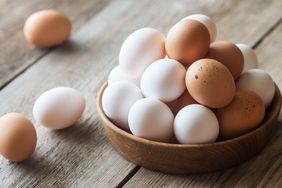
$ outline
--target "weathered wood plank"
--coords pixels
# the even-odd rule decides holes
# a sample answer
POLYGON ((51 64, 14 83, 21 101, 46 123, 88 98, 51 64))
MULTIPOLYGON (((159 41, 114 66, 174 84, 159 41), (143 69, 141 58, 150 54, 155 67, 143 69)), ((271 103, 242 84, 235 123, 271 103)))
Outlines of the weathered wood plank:
POLYGON ((282 31, 282 18, 278 27, 274 29, 271 34, 264 39, 261 44, 257 47, 256 51, 258 55, 259 62, 259 66, 263 69, 270 73, 275 82, 276 82, 281 90, 282 86, 282 73, 281 75, 282 67, 282 53, 281 55, 282 49, 282 41, 281 37, 282 31))
MULTIPOLYGON (((117 62, 119 49, 122 42, 129 33, 141 27, 154 27, 166 33, 171 25, 181 18, 191 13, 204 12, 214 17, 219 26, 226 28, 227 33, 219 29, 219 39, 227 39, 252 44, 262 36, 270 26, 277 21, 280 14, 278 6, 279 1, 247 1, 243 3, 234 1, 200 1, 196 0, 186 1, 153 1, 147 0, 135 2, 118 0, 111 3, 92 19, 84 25, 74 34, 70 42, 54 50, 44 57, 0 91, 0 115, 12 111, 22 112, 32 119, 32 107, 35 99, 44 91, 55 86, 64 85, 79 89, 85 95, 87 102, 87 109, 81 121, 74 127, 60 131, 49 131, 41 127, 37 129, 39 139, 37 150, 30 160, 19 165, 11 164, 0 158, 0 178, 2 187, 31 187, 35 186, 54 187, 112 187, 117 185, 135 166, 118 155, 111 147, 105 137, 98 119, 95 106, 97 91, 106 78, 109 71, 117 62), (242 27, 246 24, 238 15, 248 12, 252 14, 265 14, 270 11, 272 15, 260 20, 255 17, 246 17, 249 28, 242 27), (247 31, 253 34, 253 40, 245 36, 247 31), (235 25, 241 32, 233 30, 235 25), (251 8, 257 4, 255 9, 251 8)), ((206 177, 214 182, 220 176, 214 175, 214 177, 206 177)), ((199 177, 197 181, 203 181, 199 177)))
POLYGON ((53 8, 61 11, 67 15, 72 20, 74 32, 82 25, 90 19, 108 4, 110 0, 97 0, 93 1, 89 0, 83 0, 79 1, 73 0, 58 1, 50 0, 46 0, 42 1, 38 0, 26 1, 17 0, 13 1, 1 0, 0 3, 0 64, 0 88, 33 63, 49 52, 47 49, 39 49, 27 43, 24 38, 22 30, 26 18, 31 14, 39 10, 53 8))
MULTIPOLYGON (((270 142, 266 147, 261 154, 247 162, 237 167, 230 169, 218 172, 200 175, 178 176, 167 175, 160 173, 147 170, 141 168, 133 178, 127 183, 125 187, 159 187, 163 186, 168 187, 232 187, 272 187, 282 187, 282 112, 277 124, 277 128, 270 142)), ((280 24, 270 35, 265 38, 256 50, 260 63, 260 67, 270 73, 273 78, 280 88, 282 88, 282 74, 281 76, 282 65, 281 61, 282 57, 281 51, 282 47, 281 32, 282 34, 282 24, 280 24)))

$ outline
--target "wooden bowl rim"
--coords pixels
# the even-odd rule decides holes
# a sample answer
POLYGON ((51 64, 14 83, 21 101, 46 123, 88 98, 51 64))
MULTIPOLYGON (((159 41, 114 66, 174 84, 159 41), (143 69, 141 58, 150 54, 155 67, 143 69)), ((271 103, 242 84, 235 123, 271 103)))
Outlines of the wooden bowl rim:
POLYGON ((106 125, 119 134, 120 134, 128 138, 137 142, 140 142, 147 145, 152 145, 161 147, 180 148, 207 148, 216 146, 225 145, 234 142, 239 142, 239 141, 255 135, 257 132, 263 130, 267 124, 268 125, 271 122, 280 111, 281 105, 281 94, 279 89, 277 85, 275 83, 275 92, 272 103, 274 101, 278 102, 275 104, 270 104, 272 110, 269 114, 268 119, 264 120, 262 124, 257 128, 250 132, 235 138, 217 142, 212 143, 198 144, 187 144, 167 143, 149 140, 144 138, 138 137, 125 131, 117 126, 111 122, 105 114, 102 107, 102 95, 104 91, 108 84, 109 83, 105 82, 100 89, 97 96, 97 104, 98 112, 102 120, 103 121, 104 121, 106 125))

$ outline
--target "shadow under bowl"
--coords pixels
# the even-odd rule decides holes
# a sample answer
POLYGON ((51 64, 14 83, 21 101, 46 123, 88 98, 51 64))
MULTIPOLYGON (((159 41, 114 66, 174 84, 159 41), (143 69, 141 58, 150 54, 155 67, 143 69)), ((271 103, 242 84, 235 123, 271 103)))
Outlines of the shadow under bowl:
POLYGON ((110 121, 103 111, 102 106, 102 96, 107 84, 106 82, 101 88, 98 94, 97 101, 98 112, 102 122, 106 135, 115 149, 126 159, 136 164, 149 169, 167 173, 179 174, 198 173, 212 172, 213 171, 224 169, 237 165, 249 159, 259 153, 267 143, 269 141, 279 115, 281 107, 281 94, 276 84, 275 87, 275 94, 272 102, 266 112, 264 120, 259 127, 252 131, 239 137, 223 141, 207 144, 183 144, 163 143, 149 140, 137 137, 121 129, 110 121))

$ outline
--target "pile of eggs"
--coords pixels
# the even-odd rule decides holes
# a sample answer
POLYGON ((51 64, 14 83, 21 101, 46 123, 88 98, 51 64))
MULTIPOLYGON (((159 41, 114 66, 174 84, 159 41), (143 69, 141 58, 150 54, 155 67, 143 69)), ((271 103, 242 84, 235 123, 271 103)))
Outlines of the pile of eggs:
MULTIPOLYGON (((270 76, 264 70, 257 69, 257 58, 255 52, 245 44, 235 44, 223 41, 215 42, 216 34, 216 27, 210 18, 204 15, 191 15, 181 20, 171 28, 166 38, 157 30, 150 28, 143 28, 132 33, 124 42, 121 48, 119 58, 119 65, 112 70, 108 79, 108 86, 105 90, 102 97, 102 106, 105 113, 117 126, 137 136, 151 140, 165 142, 176 142, 186 144, 215 142, 218 138, 229 139, 242 135, 256 128, 263 120, 266 108, 270 105, 275 91, 275 86, 270 76)), ((38 124, 50 129, 63 129, 71 126, 81 117, 85 108, 85 100, 79 91, 68 87, 57 87, 44 92, 35 102, 33 108, 33 117, 38 124)), ((20 113, 8 113, 0 118, 0 154, 10 161, 19 162, 28 158, 35 151, 37 140, 36 128, 30 120, 20 113)), ((35 46, 47 48, 59 45, 69 38, 71 31, 71 22, 66 16, 56 10, 44 10, 33 14, 28 18, 24 26, 24 34, 27 41, 35 46)))
POLYGON ((152 28, 142 28, 129 35, 121 46, 119 57, 119 65, 110 72, 108 79, 108 85, 102 96, 102 108, 107 117, 116 125, 122 129, 131 133, 136 136, 155 141, 166 142, 175 142, 183 144, 190 144, 211 143, 218 140, 234 138, 243 135, 259 126, 264 118, 266 108, 270 105, 275 91, 275 85, 271 77, 264 71, 257 68, 257 58, 255 53, 249 46, 225 41, 215 41, 216 35, 216 27, 213 21, 206 15, 196 14, 187 17, 181 20, 170 29, 166 37, 160 32, 152 28))

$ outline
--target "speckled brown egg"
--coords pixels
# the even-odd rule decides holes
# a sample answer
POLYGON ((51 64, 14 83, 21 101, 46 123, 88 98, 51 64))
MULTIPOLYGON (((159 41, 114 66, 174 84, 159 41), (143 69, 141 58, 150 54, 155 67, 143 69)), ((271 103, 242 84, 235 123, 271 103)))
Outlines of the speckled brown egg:
POLYGON ((43 10, 38 12, 37 12, 28 17, 27 21, 25 22, 24 29, 24 33, 25 37, 28 42, 37 46, 47 48, 51 47, 56 46, 62 43, 70 36, 71 30, 71 23, 70 21, 65 15, 58 11, 54 10, 43 10))
POLYGON ((167 104, 173 113, 176 115, 178 111, 182 109, 184 107, 191 104, 197 104, 197 101, 192 98, 192 97, 188 91, 189 90, 185 90, 183 94, 178 98, 175 100, 168 103, 167 104))
POLYGON ((230 71, 236 80, 241 73, 243 69, 243 65, 244 61, 243 55, 238 47, 234 44, 230 42, 222 41, 218 41, 220 42, 215 42, 210 45, 210 48, 206 56, 208 58, 214 59, 224 64, 230 71))
POLYGON ((206 27, 201 23, 197 21, 193 20, 182 20, 174 25, 170 30, 167 35, 166 41, 165 43, 165 47, 168 57, 176 60, 180 62, 185 66, 188 66, 195 61, 204 57, 209 49, 210 40, 210 36, 208 31, 206 27))
POLYGON ((227 106, 223 108, 217 110, 216 114, 219 122, 220 128, 220 133, 221 137, 227 139, 237 137, 242 135, 254 129, 259 126, 263 119, 265 114, 265 107, 263 102, 261 98, 255 93, 251 91, 246 90, 244 91, 238 91, 235 96, 232 102, 227 106))
POLYGON ((35 150, 37 138, 35 129, 32 123, 24 116, 18 113, 8 113, 0 118, 0 154, 10 161, 16 162, 20 162, 27 159, 35 150))
POLYGON ((202 59, 195 62, 188 68, 185 79, 187 88, 189 92, 194 99, 201 104, 211 108, 220 108, 225 106, 229 104, 232 100, 235 94, 235 83, 231 73, 224 65, 217 61, 212 59, 202 59))

